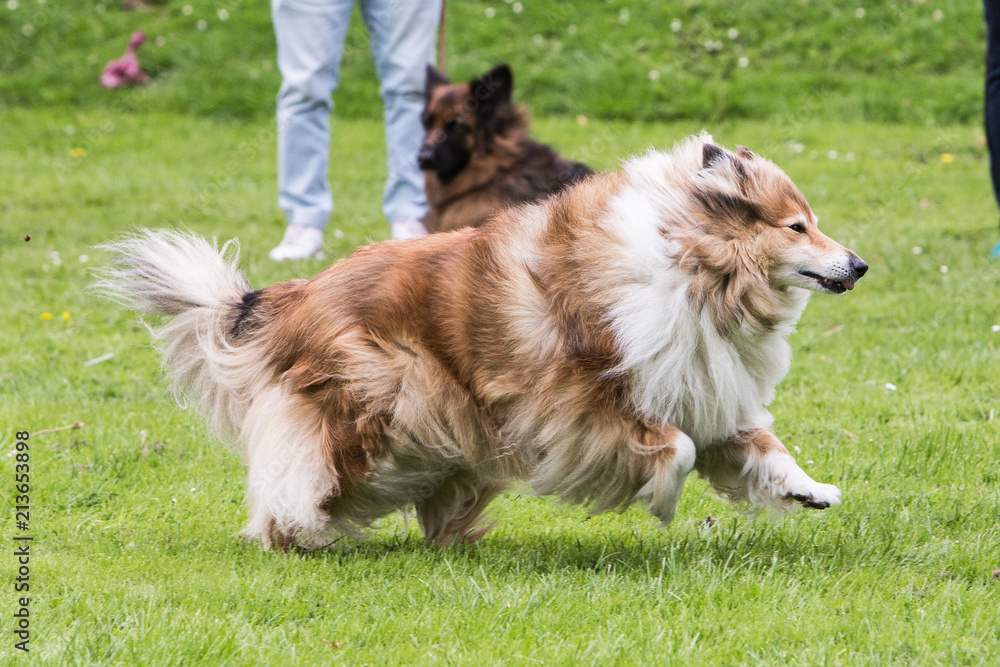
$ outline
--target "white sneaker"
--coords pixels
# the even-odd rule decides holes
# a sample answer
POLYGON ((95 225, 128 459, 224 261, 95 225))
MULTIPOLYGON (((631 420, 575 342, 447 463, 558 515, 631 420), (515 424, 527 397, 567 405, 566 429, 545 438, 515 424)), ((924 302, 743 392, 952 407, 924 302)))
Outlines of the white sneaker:
POLYGON ((291 224, 287 228, 280 244, 269 252, 269 256, 272 260, 277 261, 309 259, 323 259, 323 231, 316 227, 295 224, 291 224))
POLYGON ((390 224, 391 234, 391 238, 397 240, 422 238, 428 236, 428 232, 421 220, 414 218, 405 218, 392 221, 390 224))

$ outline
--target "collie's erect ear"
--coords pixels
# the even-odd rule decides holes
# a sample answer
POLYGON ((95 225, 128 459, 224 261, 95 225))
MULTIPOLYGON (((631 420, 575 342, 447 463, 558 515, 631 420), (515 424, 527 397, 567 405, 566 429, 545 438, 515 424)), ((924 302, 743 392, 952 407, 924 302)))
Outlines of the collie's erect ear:
POLYGON ((745 159, 752 159, 758 156, 745 146, 741 145, 736 145, 736 151, 738 156, 745 159))
POLYGON ((507 64, 501 64, 479 77, 473 78, 469 83, 472 98, 477 101, 476 110, 481 113, 486 114, 490 112, 500 104, 510 102, 512 96, 513 76, 511 69, 507 64))
POLYGON ((703 169, 708 169, 724 160, 728 159, 729 153, 724 149, 712 143, 704 143, 702 154, 703 169))
POLYGON ((451 82, 446 75, 432 65, 427 65, 426 73, 425 96, 429 100, 434 89, 441 86, 450 84, 451 82))

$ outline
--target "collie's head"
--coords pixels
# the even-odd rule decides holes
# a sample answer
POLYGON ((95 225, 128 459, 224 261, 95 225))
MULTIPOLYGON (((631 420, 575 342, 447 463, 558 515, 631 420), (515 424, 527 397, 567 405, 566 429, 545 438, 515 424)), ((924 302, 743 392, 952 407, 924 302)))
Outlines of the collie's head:
POLYGON ((799 190, 779 167, 740 145, 734 153, 715 144, 710 136, 703 134, 681 143, 670 155, 658 178, 668 190, 671 214, 661 232, 674 249, 673 256, 692 277, 689 295, 698 305, 708 304, 719 326, 746 324, 758 329, 772 329, 783 318, 788 305, 790 287, 837 294, 851 290, 869 267, 858 255, 821 233, 817 225, 818 219, 799 190))

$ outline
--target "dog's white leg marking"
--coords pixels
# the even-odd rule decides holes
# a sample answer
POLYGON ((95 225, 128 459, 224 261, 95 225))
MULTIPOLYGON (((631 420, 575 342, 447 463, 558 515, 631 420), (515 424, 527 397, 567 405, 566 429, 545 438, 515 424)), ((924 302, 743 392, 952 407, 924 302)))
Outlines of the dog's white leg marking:
POLYGON ((836 486, 817 482, 801 469, 789 453, 773 450, 761 456, 755 455, 748 458, 743 473, 749 482, 749 500, 754 504, 767 506, 786 511, 797 503, 809 508, 822 509, 841 504, 841 492, 836 486))
POLYGON ((696 448, 691 438, 682 432, 676 430, 676 435, 671 442, 668 451, 672 450, 672 456, 664 456, 655 463, 652 477, 638 492, 637 497, 647 500, 649 511, 661 521, 661 525, 665 526, 673 520, 677 505, 681 496, 686 478, 694 468, 696 459, 696 448))
POLYGON ((339 491, 337 474, 324 456, 324 433, 321 415, 279 387, 272 387, 255 396, 249 408, 241 430, 241 440, 245 443, 248 472, 247 500, 250 507, 250 521, 244 531, 248 536, 260 538, 266 548, 274 541, 283 549, 298 537, 307 540, 321 534, 328 525, 329 517, 321 508, 323 501, 339 491))
POLYGON ((803 471, 777 437, 764 428, 741 433, 727 441, 706 449, 699 453, 696 467, 700 474, 706 477, 719 494, 734 502, 747 502, 768 508, 778 515, 793 511, 800 506, 821 509, 840 504, 840 491, 835 486, 816 482, 803 471))

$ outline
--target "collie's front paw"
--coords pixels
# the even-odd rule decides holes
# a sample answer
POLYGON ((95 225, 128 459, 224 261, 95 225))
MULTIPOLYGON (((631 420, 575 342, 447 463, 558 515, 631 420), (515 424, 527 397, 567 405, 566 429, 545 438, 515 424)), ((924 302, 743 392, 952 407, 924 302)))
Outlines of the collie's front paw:
POLYGON ((790 491, 784 498, 793 500, 808 508, 818 509, 822 509, 841 504, 841 492, 836 486, 813 482, 810 484, 790 491))

